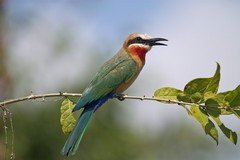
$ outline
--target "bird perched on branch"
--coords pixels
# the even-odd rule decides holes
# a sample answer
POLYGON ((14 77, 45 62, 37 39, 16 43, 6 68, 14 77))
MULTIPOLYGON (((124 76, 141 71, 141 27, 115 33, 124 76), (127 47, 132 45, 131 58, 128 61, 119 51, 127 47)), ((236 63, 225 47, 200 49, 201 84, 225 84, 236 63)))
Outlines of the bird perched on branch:
POLYGON ((79 110, 83 108, 84 109, 74 129, 67 140, 61 152, 62 154, 67 156, 75 154, 85 131, 95 111, 105 102, 110 98, 113 98, 115 95, 120 94, 128 88, 135 80, 139 74, 143 67, 145 63, 145 58, 148 51, 150 51, 151 47, 157 45, 167 45, 160 41, 168 41, 163 38, 152 38, 146 34, 141 34, 135 33, 128 36, 124 42, 122 47, 117 54, 105 63, 99 70, 95 76, 87 87, 83 92, 81 97, 80 97, 73 110, 73 112, 79 110))

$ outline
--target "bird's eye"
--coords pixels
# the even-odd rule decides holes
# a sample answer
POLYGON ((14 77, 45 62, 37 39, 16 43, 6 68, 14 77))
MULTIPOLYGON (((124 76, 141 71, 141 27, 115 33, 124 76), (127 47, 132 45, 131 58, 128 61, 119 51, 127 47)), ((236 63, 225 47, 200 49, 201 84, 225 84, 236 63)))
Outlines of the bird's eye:
POLYGON ((138 41, 141 41, 143 39, 140 37, 136 37, 137 42, 138 41))

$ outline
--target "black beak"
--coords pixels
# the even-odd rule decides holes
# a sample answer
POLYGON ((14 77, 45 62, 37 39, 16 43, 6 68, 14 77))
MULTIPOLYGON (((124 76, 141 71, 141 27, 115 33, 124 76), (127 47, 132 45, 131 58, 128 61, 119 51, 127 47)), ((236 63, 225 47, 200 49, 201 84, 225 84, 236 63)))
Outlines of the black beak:
POLYGON ((158 42, 161 41, 169 41, 167 39, 161 38, 150 38, 152 39, 147 39, 145 40, 146 42, 147 43, 151 46, 158 45, 162 45, 167 46, 167 44, 161 43, 158 42))

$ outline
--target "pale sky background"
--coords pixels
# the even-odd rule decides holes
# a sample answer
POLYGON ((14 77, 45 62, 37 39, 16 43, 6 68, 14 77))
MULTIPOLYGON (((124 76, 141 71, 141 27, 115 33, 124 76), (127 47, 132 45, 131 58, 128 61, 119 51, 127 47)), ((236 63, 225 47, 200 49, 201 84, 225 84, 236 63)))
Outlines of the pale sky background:
MULTIPOLYGON (((145 67, 137 80, 125 93, 132 95, 146 95, 151 96, 156 89, 167 86, 183 89, 184 85, 190 80, 200 77, 209 77, 214 74, 217 61, 221 66, 221 72, 220 91, 232 90, 240 84, 240 1, 232 0, 172 1, 109 1, 73 1, 38 1, 24 0, 20 3, 16 0, 10 0, 7 6, 8 28, 11 32, 7 38, 9 42, 9 66, 13 75, 29 72, 28 76, 18 80, 18 85, 14 88, 16 97, 27 95, 32 91, 36 93, 43 93, 63 91, 72 92, 68 89, 75 84, 87 84, 86 79, 90 80, 100 66, 117 52, 120 48, 127 35, 135 32, 146 33, 154 37, 168 38, 167 47, 154 47, 147 56, 147 61, 145 67), (56 38, 69 40, 56 58, 56 52, 52 46, 62 44, 56 38), (88 55, 94 51, 96 57, 88 55)), ((181 107, 174 105, 167 105, 146 101, 130 101, 119 102, 126 111, 126 116, 122 123, 128 124, 133 128, 142 131, 160 129, 169 122, 187 121, 195 127, 200 127, 181 107)), ((231 128, 240 133, 239 119, 227 116, 222 119, 231 128)))

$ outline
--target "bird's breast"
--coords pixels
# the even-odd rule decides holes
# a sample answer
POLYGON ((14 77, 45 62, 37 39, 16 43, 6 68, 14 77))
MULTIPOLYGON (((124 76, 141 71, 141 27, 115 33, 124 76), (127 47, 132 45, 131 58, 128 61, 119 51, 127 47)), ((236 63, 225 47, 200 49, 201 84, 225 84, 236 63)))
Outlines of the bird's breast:
POLYGON ((127 88, 129 88, 136 79, 141 71, 145 63, 145 61, 142 61, 139 56, 135 55, 132 55, 132 58, 136 64, 136 71, 134 75, 128 80, 118 86, 116 90, 116 93, 120 93, 124 92, 127 88))
POLYGON ((123 92, 128 88, 131 86, 131 85, 136 79, 140 72, 139 72, 135 75, 133 76, 135 77, 133 77, 129 80, 123 83, 118 86, 115 92, 118 94, 122 93, 123 92))

